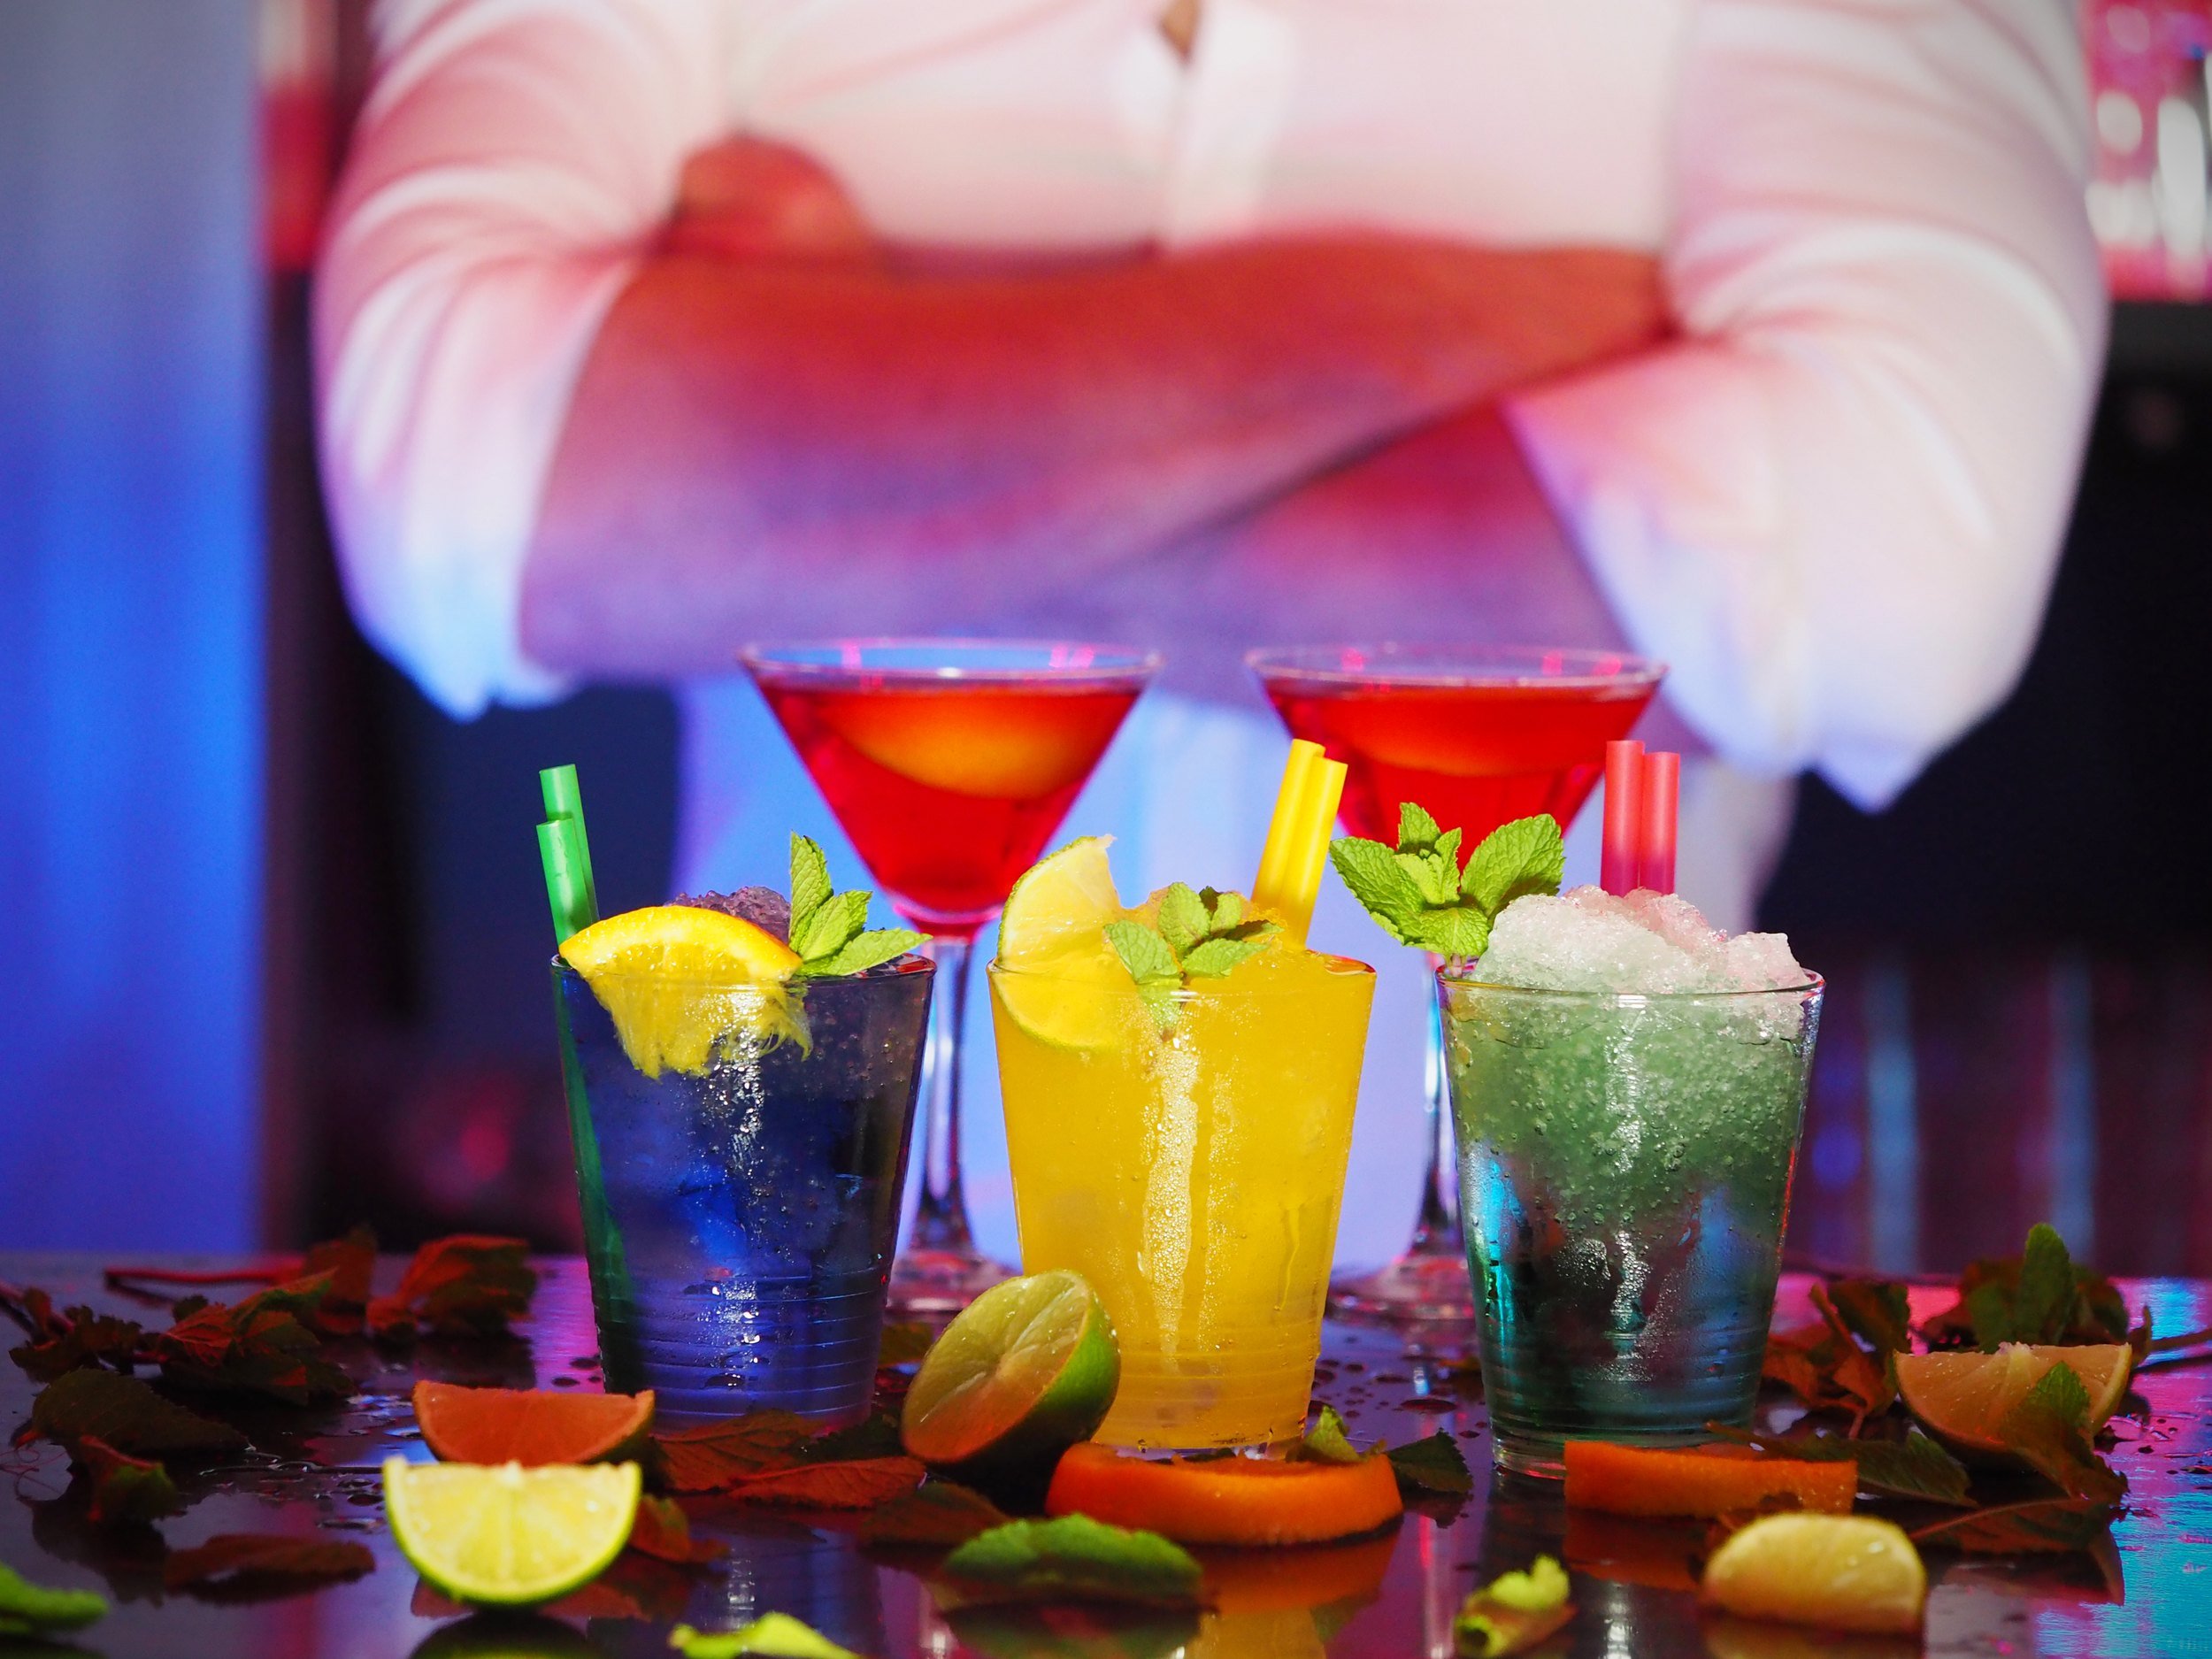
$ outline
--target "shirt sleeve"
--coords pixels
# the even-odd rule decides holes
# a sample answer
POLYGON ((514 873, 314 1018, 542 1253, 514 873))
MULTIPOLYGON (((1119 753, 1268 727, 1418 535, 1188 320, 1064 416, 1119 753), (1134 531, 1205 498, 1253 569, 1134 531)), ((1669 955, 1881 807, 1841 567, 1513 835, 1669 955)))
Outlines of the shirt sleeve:
POLYGON ((2009 690, 2032 644, 2055 564, 2103 349, 2107 306, 2085 211, 2086 93, 2072 7, 2061 0, 1697 0, 1686 40, 1665 273, 1682 336, 1663 349, 1522 395, 1509 411, 1531 465, 1638 649, 1670 663, 1669 696, 1724 756, 1757 772, 1816 768, 1860 805, 1877 808, 2009 690))
POLYGON ((539 702, 564 687, 519 650, 517 623, 523 563, 541 489, 576 381, 601 322, 671 210, 684 157, 717 134, 716 17, 704 0, 396 0, 377 12, 377 67, 334 208, 317 283, 316 325, 324 473, 348 594, 362 628, 450 713, 472 716, 491 701, 539 702))

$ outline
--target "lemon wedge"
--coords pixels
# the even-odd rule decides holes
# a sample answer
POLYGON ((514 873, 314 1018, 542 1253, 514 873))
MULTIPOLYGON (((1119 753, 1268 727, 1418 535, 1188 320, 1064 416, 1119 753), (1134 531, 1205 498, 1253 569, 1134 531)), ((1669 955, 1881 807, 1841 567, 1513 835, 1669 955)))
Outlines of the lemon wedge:
POLYGON ((1064 1048, 1098 1048, 1112 1045, 1125 1031, 1132 1001, 1132 979, 1105 936, 1104 925, 1124 915, 1106 856, 1111 837, 1087 837, 1070 843, 1035 864, 1016 883, 1002 911, 993 984, 1001 1009, 1020 1029, 1041 1041, 1064 1048))
POLYGON ((569 937, 560 954, 591 988, 611 1018, 626 1056, 645 1077, 657 1077, 664 1070, 698 1076, 717 1058, 788 1038, 806 1046, 806 1026, 787 983, 802 960, 785 942, 741 918, 685 904, 645 907, 610 917, 569 937))

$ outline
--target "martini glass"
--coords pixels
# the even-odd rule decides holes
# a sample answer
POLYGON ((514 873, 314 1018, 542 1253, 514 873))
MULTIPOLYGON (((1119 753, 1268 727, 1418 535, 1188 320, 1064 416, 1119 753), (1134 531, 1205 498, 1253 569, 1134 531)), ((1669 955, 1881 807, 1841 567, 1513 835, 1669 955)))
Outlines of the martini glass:
POLYGON ((913 1230, 890 1275, 889 1305, 902 1314, 953 1313, 1010 1271, 975 1248, 963 1195, 959 1157, 961 1041, 973 937, 1000 911, 1016 879, 1036 861, 1161 660, 1156 655, 1125 648, 1063 641, 855 638, 748 647, 741 658, 876 883, 910 925, 929 934, 938 970, 922 1077, 921 1184, 913 1230))
MULTIPOLYGON (((1401 803, 1417 802, 1446 829, 1460 828, 1466 852, 1502 823, 1542 812, 1569 827, 1603 772, 1605 744, 1626 735, 1652 698, 1664 672, 1663 665, 1618 653, 1517 647, 1372 644, 1266 649, 1245 657, 1292 736, 1317 742, 1348 768, 1340 817, 1351 833, 1394 845, 1401 803)), ((1475 1316, 1459 1213, 1440 1022, 1432 997, 1425 1059, 1427 1166, 1415 1233, 1407 1251, 1381 1270, 1333 1283, 1330 1305, 1340 1313, 1425 1320, 1471 1320, 1475 1316)))

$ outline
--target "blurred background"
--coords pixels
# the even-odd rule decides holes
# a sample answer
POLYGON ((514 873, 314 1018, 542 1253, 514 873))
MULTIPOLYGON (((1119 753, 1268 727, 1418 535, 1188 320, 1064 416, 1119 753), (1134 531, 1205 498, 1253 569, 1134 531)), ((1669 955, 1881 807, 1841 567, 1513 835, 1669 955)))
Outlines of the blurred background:
MULTIPOLYGON (((369 1219, 391 1245, 466 1225, 573 1248, 577 1227, 544 979, 549 924, 533 846, 539 765, 573 759, 587 781, 603 904, 610 910, 666 897, 679 732, 670 700, 652 688, 596 688, 552 708, 449 722, 356 634, 339 593, 314 473, 305 277, 367 55, 364 0, 11 0, 0 9, 0 857, 13 967, 0 1082, 0 1248, 215 1248, 296 1242, 369 1219)), ((2084 1, 2100 158, 2089 201, 2116 302, 2111 361, 2049 621, 2017 694, 1877 818, 1810 781, 1763 918, 1832 980, 1792 1244, 1806 1258, 1943 1270, 2016 1241, 2039 1217, 2110 1271, 2212 1273, 2212 891, 2185 864, 2212 840, 2212 784, 2198 768, 2212 713, 2204 627, 2212 609, 2212 330, 2207 110, 2212 0, 2084 1)), ((1408 1146, 1403 1216, 1378 1222, 1385 1248, 1404 1234, 1416 1192, 1408 1146)))

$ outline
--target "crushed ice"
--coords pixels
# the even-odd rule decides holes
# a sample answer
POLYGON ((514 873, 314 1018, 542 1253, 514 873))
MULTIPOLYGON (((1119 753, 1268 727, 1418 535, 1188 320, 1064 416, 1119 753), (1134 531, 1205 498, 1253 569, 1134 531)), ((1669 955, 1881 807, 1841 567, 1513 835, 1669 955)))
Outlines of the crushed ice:
POLYGON ((1622 897, 1586 885, 1558 896, 1532 895, 1517 900, 1498 917, 1479 972, 1485 981, 1545 989, 1653 994, 1778 989, 1804 984, 1808 979, 1781 933, 1745 933, 1730 939, 1712 927, 1694 906, 1678 896, 1640 889, 1622 897))

